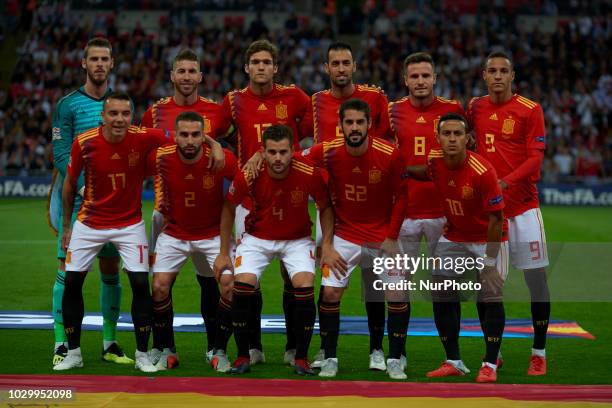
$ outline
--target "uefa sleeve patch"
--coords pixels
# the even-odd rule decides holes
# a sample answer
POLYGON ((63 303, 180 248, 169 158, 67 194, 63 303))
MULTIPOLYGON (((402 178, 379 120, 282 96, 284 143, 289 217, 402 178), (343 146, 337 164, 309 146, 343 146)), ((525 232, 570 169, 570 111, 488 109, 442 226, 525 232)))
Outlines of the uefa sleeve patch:
POLYGON ((543 136, 539 136, 534 139, 538 142, 540 142, 544 143, 545 141, 545 137, 543 136))
POLYGON ((499 195, 493 198, 489 199, 489 205, 492 206, 496 205, 502 202, 503 200, 503 195, 499 195))

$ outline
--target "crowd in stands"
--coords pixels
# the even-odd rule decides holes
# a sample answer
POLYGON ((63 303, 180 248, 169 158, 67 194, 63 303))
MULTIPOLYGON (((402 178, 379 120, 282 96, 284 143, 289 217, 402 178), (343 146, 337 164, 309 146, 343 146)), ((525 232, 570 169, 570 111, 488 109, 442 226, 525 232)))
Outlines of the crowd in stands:
MULTIPOLYGON (((612 134, 609 129, 612 109, 612 78, 607 56, 612 32, 612 11, 601 5, 597 11, 578 7, 570 17, 560 17, 555 32, 525 30, 516 14, 496 12, 496 8, 480 9, 470 18, 450 9, 432 8, 424 2, 416 2, 417 6, 396 11, 391 2, 367 2, 362 11, 364 20, 360 46, 353 51, 358 64, 355 81, 382 86, 391 101, 406 94, 401 76, 403 58, 413 52, 427 50, 434 56, 438 78, 435 90, 438 95, 459 100, 466 106, 471 98, 487 93, 481 75, 484 58, 491 50, 503 49, 511 53, 515 62, 517 92, 542 104, 545 113, 548 136, 543 178, 547 182, 577 181, 594 184, 612 176, 612 134)), ((19 50, 19 59, 9 88, 0 90, 0 173, 25 174, 51 168, 51 118, 54 105, 59 98, 84 83, 84 73, 80 66, 83 44, 94 35, 107 36, 114 45, 115 66, 110 81, 112 89, 128 91, 135 103, 137 120, 153 101, 173 93, 168 76, 172 59, 181 48, 190 47, 200 54, 204 75, 199 94, 220 102, 227 91, 246 86, 248 79, 243 70, 243 52, 251 41, 262 35, 267 36, 281 50, 278 82, 296 84, 311 94, 329 86, 323 67, 327 47, 334 37, 332 25, 320 25, 291 13, 281 31, 269 30, 260 18, 249 26, 231 25, 214 28, 175 17, 161 18, 159 31, 153 36, 138 26, 130 33, 121 33, 116 23, 116 13, 100 14, 92 21, 80 19, 59 4, 39 6, 34 12, 26 40, 19 50)), ((554 1, 537 2, 540 15, 557 16, 561 12, 554 1)))

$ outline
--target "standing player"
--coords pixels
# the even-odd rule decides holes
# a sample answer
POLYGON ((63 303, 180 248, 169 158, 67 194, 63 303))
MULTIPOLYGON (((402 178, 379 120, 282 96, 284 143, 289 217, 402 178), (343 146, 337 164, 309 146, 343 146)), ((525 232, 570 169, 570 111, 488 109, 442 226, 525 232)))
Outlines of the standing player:
MULTIPOLYGON (((52 195, 52 208, 57 209, 50 215, 58 229, 58 253, 59 267, 53 290, 53 308, 55 339, 55 350, 53 358, 53 366, 62 361, 67 352, 62 313, 62 297, 64 292, 65 270, 65 253, 60 245, 63 232, 61 195, 72 144, 76 136, 99 125, 104 98, 110 91, 108 87, 108 77, 113 65, 111 42, 104 38, 93 38, 87 44, 81 64, 87 75, 85 85, 62 98, 58 103, 53 116, 53 138, 52 142, 54 165, 59 174, 55 181, 57 194, 52 195)), ((99 254, 99 265, 101 273, 100 298, 103 321, 103 360, 125 364, 134 363, 123 352, 116 342, 116 330, 121 298, 121 288, 118 274, 119 266, 119 254, 111 243, 103 247, 99 254)), ((82 199, 80 192, 84 183, 83 178, 78 177, 77 191, 74 207, 73 222, 81 205, 82 199)))
POLYGON ((105 97, 102 115, 104 125, 79 135, 73 145, 63 190, 63 227, 62 246, 67 249, 65 288, 62 304, 64 313, 64 325, 68 340, 68 354, 62 362, 54 366, 54 370, 65 370, 83 366, 80 347, 81 326, 84 313, 82 286, 93 259, 104 244, 111 242, 116 246, 121 256, 132 287, 132 318, 135 330, 137 347, 134 366, 141 371, 156 372, 146 353, 152 318, 152 303, 148 279, 148 269, 147 242, 144 223, 141 217, 141 194, 147 155, 153 149, 167 142, 164 131, 129 126, 132 120, 132 106, 128 95, 121 92, 111 92, 105 97), (70 226, 77 180, 83 169, 85 181, 83 196, 84 200, 73 227, 70 226))
MULTIPOLYGON (((278 49, 267 40, 259 40, 252 43, 246 51, 244 71, 249 75, 249 84, 246 88, 229 92, 224 99, 222 106, 223 110, 222 123, 233 123, 236 130, 236 150, 241 169, 251 157, 259 164, 263 157, 260 153, 265 129, 275 124, 287 125, 293 131, 295 150, 299 149, 299 139, 312 136, 312 111, 309 97, 300 89, 293 85, 285 86, 274 83, 274 76, 278 69, 278 49)), ((290 362, 293 358, 296 345, 293 335, 292 320, 294 305, 294 297, 290 280, 281 264, 281 272, 285 281, 285 291, 283 295, 283 308, 285 316, 287 339, 285 361, 290 362)), ((255 317, 251 342, 252 365, 265 360, 262 350, 260 325, 262 302, 261 293, 258 287, 256 291, 258 313, 255 317)), ((236 238, 239 243, 244 230, 244 220, 251 206, 248 197, 245 202, 238 206, 236 212, 236 238)))
MULTIPOLYGON (((467 263, 466 259, 482 258, 483 267, 478 276, 484 289, 479 292, 477 305, 486 344, 486 354, 476 382, 496 382, 497 359, 505 323, 505 315, 502 300, 502 286, 507 274, 507 243, 504 235, 503 198, 494 168, 480 156, 467 150, 469 138, 467 120, 459 114, 449 113, 440 118, 437 137, 442 150, 431 150, 428 166, 414 166, 409 169, 419 169, 415 175, 421 178, 428 176, 435 184, 443 199, 447 222, 443 236, 436 247, 435 257, 442 261, 432 272, 434 282, 442 284, 447 281, 458 279, 462 271, 445 267, 462 257, 462 266, 467 263)), ((460 297, 458 292, 449 288, 431 291, 434 302, 434 318, 446 355, 446 360, 440 368, 427 373, 427 377, 462 376, 469 372, 460 357, 459 348, 460 316, 460 297)))
POLYGON ((312 101, 314 132, 314 143, 320 143, 338 138, 343 138, 342 129, 338 122, 338 112, 342 103, 350 99, 361 99, 370 105, 372 126, 369 132, 371 136, 388 139, 390 135, 388 116, 388 99, 379 88, 353 83, 353 75, 356 70, 357 65, 353 58, 351 45, 340 42, 334 42, 328 47, 325 65, 325 72, 329 75, 331 88, 315 93, 312 97, 312 101))
POLYGON ((545 129, 543 111, 539 104, 519 95, 512 93, 512 85, 515 75, 511 59, 504 52, 496 52, 487 56, 483 77, 487 85, 489 95, 472 99, 468 108, 468 115, 474 129, 478 152, 495 166, 506 203, 505 213, 508 219, 509 231, 510 258, 513 266, 524 271, 524 276, 531 295, 531 308, 534 337, 528 375, 546 375, 545 343, 550 315, 550 303, 546 272, 548 261, 544 227, 539 205, 536 183, 540 177, 540 171, 545 148, 545 129))
MULTIPOLYGON (((353 83, 353 75, 356 70, 357 65, 353 58, 351 45, 340 42, 334 42, 328 48, 325 69, 330 79, 331 88, 314 94, 312 98, 314 133, 314 143, 320 143, 337 139, 343 139, 342 129, 338 119, 338 112, 342 103, 350 99, 359 99, 365 101, 370 107, 371 127, 368 132, 372 136, 386 139, 390 138, 388 114, 388 99, 379 88, 353 83)), ((366 308, 370 338, 370 369, 384 369, 384 355, 382 347, 385 325, 385 310, 383 302, 376 302, 366 301, 366 308)), ((323 352, 321 348, 313 363, 313 367, 320 367, 323 357, 323 352)), ((317 216, 316 235, 316 243, 318 248, 321 239, 319 222, 317 216)))
MULTIPOLYGON (((371 124, 369 105, 362 100, 351 99, 341 104, 339 116, 344 138, 317 144, 301 154, 329 173, 330 193, 333 199, 336 222, 333 244, 342 257, 343 263, 330 265, 322 258, 323 276, 322 280, 323 292, 319 307, 319 317, 324 357, 319 376, 332 377, 337 374, 338 362, 336 355, 340 319, 339 315, 340 301, 353 271, 360 262, 363 246, 372 244, 391 254, 391 248, 396 248, 399 231, 404 217, 406 204, 406 188, 402 180, 404 165, 400 152, 390 143, 368 135, 371 124)), ((388 306, 389 358, 387 367, 382 360, 382 369, 387 368, 390 378, 399 379, 406 378, 400 360, 408 324, 408 308, 406 302, 390 302, 388 306)))
POLYGON ((311 235, 311 223, 308 208, 308 196, 312 196, 321 210, 326 250, 330 246, 334 220, 325 184, 318 170, 293 157, 293 136, 290 128, 282 125, 272 125, 263 132, 265 167, 256 177, 249 172, 238 173, 231 187, 222 218, 222 242, 221 253, 215 265, 217 271, 230 268, 229 245, 236 204, 241 202, 247 195, 253 200, 253 208, 245 220, 246 231, 236 251, 232 313, 234 334, 238 348, 238 356, 230 372, 238 374, 250 371, 249 332, 256 310, 256 301, 255 289, 262 274, 273 258, 277 257, 285 264, 292 283, 295 306, 293 310, 294 333, 296 344, 294 367, 298 375, 314 375, 307 359, 307 355, 316 315, 314 300, 315 250, 311 235))
MULTIPOLYGON (((152 105, 144 114, 141 122, 141 126, 169 130, 174 129, 177 116, 183 111, 195 111, 203 117, 204 123, 203 133, 216 138, 226 129, 227 125, 221 122, 221 108, 219 104, 205 98, 198 96, 198 86, 202 79, 199 57, 191 49, 182 49, 174 59, 170 78, 174 88, 174 95, 160 100, 152 105)), ((207 359, 211 360, 212 356, 217 323, 216 318, 218 306, 220 299, 219 289, 212 270, 209 266, 206 258, 201 252, 193 252, 192 258, 196 271, 196 276, 201 289, 201 313, 206 327, 207 345, 207 359)), ((162 227, 163 217, 159 210, 159 179, 156 177, 155 202, 151 226, 150 254, 154 252, 157 239, 162 227)), ((153 334, 154 344, 154 350, 161 351, 157 342, 156 330, 153 334)))
MULTIPOLYGON (((205 121, 200 112, 184 111, 176 117, 175 139, 176 145, 160 148, 149 155, 149 167, 155 169, 158 179, 158 199, 160 210, 166 221, 153 257, 153 296, 154 332, 159 342, 152 358, 158 369, 174 368, 178 363, 173 335, 172 287, 181 268, 190 256, 200 255, 208 264, 211 270, 220 248, 219 226, 224 197, 223 187, 224 179, 233 180, 237 169, 236 159, 229 151, 225 151, 225 163, 222 171, 214 172, 208 168, 209 147, 203 148, 205 121)), ((219 311, 219 329, 214 338, 208 338, 210 348, 216 347, 217 371, 229 371, 229 363, 225 355, 227 341, 231 333, 231 314, 227 305, 231 305, 232 276, 231 271, 220 277, 223 295, 219 311)))
MULTIPOLYGON (((433 58, 423 51, 409 55, 404 61, 404 83, 408 89, 409 95, 389 105, 390 126, 407 166, 426 165, 429 151, 440 148, 436 138, 438 121, 442 115, 453 112, 464 115, 463 107, 456 101, 435 96, 433 91, 436 80, 433 58)), ((418 256, 421 241, 424 237, 428 245, 428 254, 433 254, 437 243, 442 233, 445 221, 440 194, 432 182, 409 179, 407 183, 408 189, 408 206, 400 233, 403 251, 410 256, 418 256)))

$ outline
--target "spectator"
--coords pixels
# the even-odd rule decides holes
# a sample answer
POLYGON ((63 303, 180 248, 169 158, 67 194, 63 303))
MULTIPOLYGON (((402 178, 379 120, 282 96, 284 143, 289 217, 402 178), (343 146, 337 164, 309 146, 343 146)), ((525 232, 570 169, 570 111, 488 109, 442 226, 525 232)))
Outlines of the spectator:
MULTIPOLYGON (((391 101, 405 94, 401 62, 408 53, 425 50, 433 54, 438 72, 436 94, 466 103, 485 89, 481 79, 483 58, 493 49, 501 48, 511 53, 516 61, 517 91, 541 103, 547 121, 549 154, 545 172, 557 168, 561 181, 574 179, 577 173, 611 174, 603 166, 609 162, 611 143, 605 142, 612 113, 612 80, 607 59, 595 57, 609 54, 612 18, 603 1, 565 3, 550 1, 526 3, 520 13, 576 16, 559 22, 555 32, 529 31, 520 26, 514 9, 506 9, 503 2, 471 10, 468 2, 411 2, 398 16, 391 1, 378 2, 369 0, 361 8, 345 5, 339 6, 341 29, 362 34, 363 49, 354 51, 359 67, 357 81, 382 86, 391 101), (592 134, 596 135, 593 147, 579 147, 592 134)), ((203 96, 219 101, 228 90, 245 87, 247 80, 243 67, 242 53, 253 37, 268 36, 280 49, 278 82, 295 83, 311 94, 327 87, 323 65, 327 46, 334 37, 331 24, 318 27, 314 18, 302 19, 294 13, 289 2, 258 2, 262 10, 289 9, 289 17, 281 30, 269 30, 260 14, 247 29, 241 26, 215 27, 186 23, 193 15, 190 2, 178 1, 169 16, 160 17, 158 29, 151 32, 144 26, 118 27, 116 12, 101 12, 90 20, 76 18, 64 2, 44 2, 32 11, 31 28, 18 52, 19 59, 8 90, 0 90, 0 168, 18 172, 51 167, 49 153, 51 111, 58 99, 82 83, 81 54, 83 44, 95 33, 111 38, 114 44, 115 68, 110 79, 112 89, 129 91, 139 113, 160 97, 170 94, 168 73, 172 59, 182 47, 192 47, 201 58, 204 75, 201 90, 203 96)), ((254 3, 245 1, 201 0, 196 7, 210 10, 223 8, 246 9, 254 3)), ((144 4, 143 9, 151 10, 167 4, 159 0, 129 2, 122 6, 144 4)), ((4 21, 20 15, 19 2, 9 1, 4 21)), ((11 34, 10 25, 3 24, 4 35, 11 34)), ((77 1, 71 6, 82 7, 77 1)), ((31 1, 22 4, 37 5, 31 1)))
POLYGON ((573 167, 574 159, 570 153, 565 143, 561 143, 558 147, 557 151, 553 157, 553 161, 557 168, 560 181, 565 182, 569 181, 570 177, 573 172, 573 167))

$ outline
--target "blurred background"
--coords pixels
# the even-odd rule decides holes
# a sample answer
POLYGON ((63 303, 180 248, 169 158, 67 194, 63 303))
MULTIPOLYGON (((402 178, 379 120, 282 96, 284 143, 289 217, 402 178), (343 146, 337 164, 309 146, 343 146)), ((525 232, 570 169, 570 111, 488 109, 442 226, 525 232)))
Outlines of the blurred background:
MULTIPOLYGON (((612 104, 612 77, 610 73, 610 41, 612 33, 612 8, 609 1, 493 0, 422 1, 418 0, 373 1, 342 0, 262 1, 222 0, 179 1, 129 0, 119 1, 98 0, 57 2, 0 0, 0 176, 9 177, 48 177, 52 168, 51 145, 51 119, 56 100, 84 83, 86 73, 79 67, 85 42, 98 34, 112 40, 115 66, 110 79, 112 89, 127 91, 136 102, 136 121, 151 103, 174 92, 168 77, 172 59, 181 48, 190 47, 200 55, 204 77, 199 94, 220 102, 227 91, 246 86, 248 79, 243 70, 243 53, 250 42, 263 36, 277 45, 280 51, 278 83, 294 83, 310 94, 329 87, 323 66, 327 47, 333 39, 351 43, 358 66, 355 81, 381 86, 391 101, 407 95, 402 79, 402 60, 412 52, 427 51, 433 54, 438 75, 436 95, 460 100, 465 106, 471 97, 486 94, 486 87, 480 77, 485 56, 496 48, 508 51, 515 62, 517 92, 542 104, 549 138, 542 174, 544 184, 576 184, 606 192, 607 196, 593 196, 604 205, 612 205, 612 135, 609 128, 612 104)), ((564 204, 565 186, 549 194, 553 203, 564 204)), ((10 196, 11 189, 0 184, 0 196, 10 196)))

